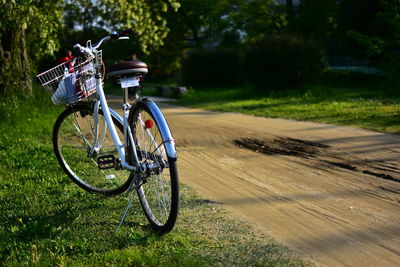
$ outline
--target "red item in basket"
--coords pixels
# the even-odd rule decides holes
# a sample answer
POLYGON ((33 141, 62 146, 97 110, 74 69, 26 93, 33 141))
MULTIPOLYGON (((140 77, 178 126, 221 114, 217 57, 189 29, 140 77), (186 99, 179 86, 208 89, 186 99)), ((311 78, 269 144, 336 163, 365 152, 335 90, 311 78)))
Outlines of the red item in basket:
POLYGON ((60 58, 56 61, 56 65, 58 65, 66 62, 74 58, 73 57, 72 55, 70 56, 68 56, 60 58))
MULTIPOLYGON (((59 65, 63 63, 67 62, 73 59, 74 57, 72 56, 72 52, 69 50, 65 50, 63 56, 56 61, 56 64, 59 65)), ((66 66, 68 67, 70 72, 74 72, 73 66, 71 62, 66 66)))

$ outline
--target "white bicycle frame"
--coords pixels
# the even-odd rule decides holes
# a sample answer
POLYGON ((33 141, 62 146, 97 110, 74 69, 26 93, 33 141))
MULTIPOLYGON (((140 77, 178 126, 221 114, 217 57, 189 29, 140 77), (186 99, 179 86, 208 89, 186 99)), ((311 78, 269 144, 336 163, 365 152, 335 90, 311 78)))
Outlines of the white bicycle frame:
MULTIPOLYGON (((131 130, 128 123, 128 115, 130 106, 127 101, 128 97, 128 88, 124 88, 123 115, 122 117, 115 111, 109 108, 107 100, 104 93, 102 80, 101 78, 99 64, 100 59, 98 55, 102 53, 97 50, 103 41, 110 39, 110 35, 100 40, 96 45, 92 46, 90 41, 87 42, 87 47, 82 47, 79 45, 74 45, 82 51, 95 57, 96 68, 95 69, 96 87, 98 98, 94 106, 94 143, 91 149, 92 154, 96 150, 100 149, 107 130, 109 131, 118 152, 120 159, 120 168, 135 171, 146 166, 140 166, 140 161, 137 154, 136 148, 136 144, 133 138, 131 130), (101 108, 106 121, 106 126, 103 130, 102 137, 99 138, 98 133, 99 129, 98 124, 98 110, 101 108), (119 137, 113 121, 112 116, 116 118, 123 125, 124 143, 122 143, 119 137), (131 144, 135 165, 133 166, 128 163, 126 159, 126 150, 128 142, 128 137, 131 144)), ((148 130, 147 131, 156 149, 160 149, 161 144, 165 145, 167 156, 173 159, 177 159, 177 154, 175 148, 175 142, 170 131, 167 123, 163 115, 155 103, 151 101, 146 101, 147 106, 153 115, 156 122, 159 127, 163 143, 159 144, 158 145, 148 130)), ((126 37, 121 37, 118 39, 130 39, 126 37)))
MULTIPOLYGON (((118 113, 114 111, 112 112, 114 117, 115 117, 122 122, 124 129, 124 144, 122 144, 120 139, 117 133, 117 131, 111 117, 111 111, 108 105, 103 89, 101 78, 96 78, 96 85, 98 97, 100 102, 100 106, 103 111, 104 116, 106 121, 106 124, 114 143, 116 147, 121 160, 121 167, 124 169, 128 169, 132 171, 136 171, 135 167, 128 164, 126 160, 126 150, 128 138, 133 145, 132 147, 136 146, 135 142, 134 142, 130 128, 128 125, 127 111, 125 107, 124 108, 123 116, 122 121, 118 113)), ((135 161, 137 166, 139 165, 139 161, 138 157, 136 153, 136 149, 133 149, 133 153, 135 161)), ((95 132, 95 137, 99 134, 95 132)), ((98 129, 95 125, 95 131, 98 129)), ((95 147, 98 144, 94 144, 95 147)), ((105 132, 107 129, 104 129, 105 132)))

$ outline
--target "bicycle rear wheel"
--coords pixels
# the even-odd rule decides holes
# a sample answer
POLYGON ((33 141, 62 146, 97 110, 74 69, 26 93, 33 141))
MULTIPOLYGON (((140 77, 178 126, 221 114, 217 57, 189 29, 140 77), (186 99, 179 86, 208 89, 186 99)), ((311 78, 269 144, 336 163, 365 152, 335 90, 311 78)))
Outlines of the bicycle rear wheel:
MULTIPOLYGON (((165 233, 170 231, 175 225, 178 213, 179 192, 178 175, 176 164, 176 160, 167 156, 165 144, 169 140, 163 140, 161 133, 161 127, 168 127, 168 125, 158 125, 150 110, 143 102, 139 102, 131 112, 129 118, 129 122, 136 145, 136 149, 141 165, 152 166, 159 166, 149 171, 145 174, 141 175, 140 186, 137 190, 140 202, 146 216, 152 227, 160 233, 165 233)), ((129 151, 133 154, 133 149, 129 151)))
MULTIPOLYGON (((98 157, 107 155, 111 155, 118 159, 118 152, 110 135, 102 109, 98 113, 98 126, 96 148, 92 149, 95 144, 95 124, 93 114, 93 108, 88 105, 78 105, 69 107, 60 114, 55 124, 53 132, 53 144, 55 153, 59 163, 67 175, 80 187, 90 192, 101 193, 107 195, 115 195, 123 192, 128 188, 132 179, 128 170, 118 170, 114 168, 108 169, 99 169, 97 162, 98 157)), ((114 124, 121 139, 123 138, 123 126, 117 119, 113 118, 114 124)))

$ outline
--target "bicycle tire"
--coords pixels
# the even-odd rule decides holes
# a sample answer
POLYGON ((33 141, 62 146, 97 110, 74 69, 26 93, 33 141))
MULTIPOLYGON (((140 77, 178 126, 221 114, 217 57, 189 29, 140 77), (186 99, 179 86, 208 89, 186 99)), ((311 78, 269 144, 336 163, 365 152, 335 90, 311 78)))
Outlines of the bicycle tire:
MULTIPOLYGON (((74 105, 69 107, 60 114, 54 126, 53 133, 53 146, 58 161, 64 171, 72 181, 85 190, 94 193, 100 193, 106 195, 116 195, 125 191, 130 185, 132 178, 129 171, 125 170, 118 170, 114 168, 102 170, 98 168, 97 159, 98 156, 111 155, 118 159, 118 153, 116 149, 106 125, 102 110, 100 108, 98 113, 99 121, 99 129, 98 134, 101 145, 97 153, 89 156, 89 152, 94 143, 93 122, 93 108, 89 105, 74 105)), ((120 136, 123 136, 123 126, 117 119, 112 116, 114 124, 120 136)))
MULTIPOLYGON (((160 127, 168 127, 168 125, 158 125, 152 113, 145 103, 139 101, 135 107, 130 112, 128 121, 132 131, 132 134, 136 144, 136 149, 140 162, 150 164, 156 162, 161 166, 160 173, 147 174, 145 178, 141 180, 141 185, 137 190, 138 196, 145 215, 152 228, 161 234, 171 231, 175 225, 177 219, 179 206, 179 192, 178 173, 176 163, 176 158, 172 158, 167 155, 165 145, 166 140, 162 140, 160 127), (152 127, 146 129, 145 125, 148 121, 152 121, 152 127)), ((133 150, 129 149, 132 155, 133 150)))

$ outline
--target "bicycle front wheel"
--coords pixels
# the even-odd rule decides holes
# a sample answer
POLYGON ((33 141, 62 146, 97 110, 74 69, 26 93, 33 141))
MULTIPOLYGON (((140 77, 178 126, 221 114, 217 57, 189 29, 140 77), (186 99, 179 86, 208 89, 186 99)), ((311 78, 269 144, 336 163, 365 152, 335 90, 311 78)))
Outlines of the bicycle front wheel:
MULTIPOLYGON (((141 166, 147 166, 149 169, 146 174, 142 174, 140 183, 142 185, 137 189, 140 202, 147 218, 153 228, 161 233, 169 232, 174 227, 177 218, 179 197, 178 174, 176 164, 176 160, 167 156, 165 144, 170 140, 163 140, 161 133, 161 127, 168 127, 168 125, 158 125, 158 124, 149 108, 143 102, 139 102, 130 113, 129 122, 136 145, 136 150, 141 166)), ((129 150, 133 153, 132 149, 129 150)))
MULTIPOLYGON (((101 109, 99 108, 97 128, 96 126, 92 107, 88 105, 77 105, 69 107, 60 114, 55 124, 53 132, 53 144, 55 153, 60 165, 67 175, 80 187, 90 192, 101 193, 107 195, 115 195, 123 192, 128 188, 132 179, 128 170, 118 170, 114 168, 106 169, 99 169, 97 159, 102 156, 113 156, 118 159, 118 152, 109 132, 105 118, 101 109)), ((113 121, 121 140, 123 140, 123 126, 117 119, 113 118, 113 121)))

